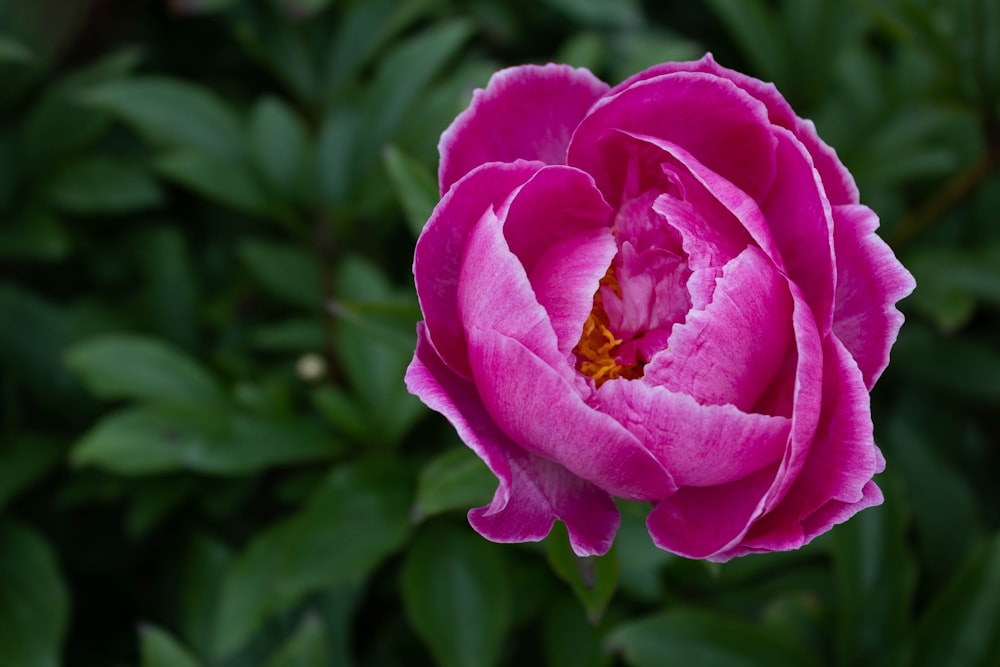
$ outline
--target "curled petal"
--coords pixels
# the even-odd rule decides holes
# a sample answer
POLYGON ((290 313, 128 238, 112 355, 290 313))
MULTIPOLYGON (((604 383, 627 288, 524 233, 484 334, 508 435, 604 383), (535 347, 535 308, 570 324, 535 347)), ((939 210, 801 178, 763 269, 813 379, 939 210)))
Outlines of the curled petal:
POLYGON ((781 128, 774 128, 778 142, 776 154, 782 177, 778 179, 761 205, 785 269, 792 280, 799 285, 816 318, 822 334, 828 333, 832 325, 836 269, 834 258, 832 214, 817 173, 808 154, 791 133, 781 128))
POLYGON ((824 188, 832 204, 858 204, 859 194, 855 181, 839 159, 834 149, 820 139, 812 122, 798 117, 774 85, 719 65, 710 53, 696 61, 663 63, 650 68, 631 77, 612 89, 608 95, 612 96, 638 82, 676 72, 702 72, 725 78, 761 102, 766 106, 770 122, 790 130, 805 146, 811 156, 820 174, 824 188))
POLYGON ((499 429, 487 413, 476 393, 474 385, 456 374, 441 361, 430 344, 424 326, 418 324, 418 342, 414 358, 406 373, 406 387, 432 409, 441 413, 452 423, 465 443, 484 461, 500 481, 491 505, 470 511, 469 520, 475 529, 489 539, 498 542, 538 541, 547 536, 556 518, 566 524, 574 551, 580 556, 604 554, 609 549, 620 521, 614 502, 609 495, 556 464, 525 453, 499 429))
POLYGON ((558 463, 576 475, 619 497, 636 500, 649 500, 666 497, 674 491, 675 485, 666 470, 634 436, 612 418, 588 406, 568 382, 518 341, 494 331, 474 329, 469 332, 470 356, 477 390, 489 414, 501 429, 527 451, 558 463))
POLYGON ((744 411, 751 409, 771 382, 785 355, 793 335, 791 323, 793 303, 785 280, 758 248, 751 246, 724 267, 710 304, 700 311, 691 311, 683 325, 674 326, 667 349, 657 354, 646 368, 643 382, 690 395, 700 403, 716 405, 731 404, 744 411))
POLYGON ((509 68, 493 74, 485 90, 476 90, 469 107, 459 115, 442 135, 439 145, 440 160, 439 181, 442 194, 472 169, 487 162, 510 162, 520 159, 540 161, 549 164, 565 164, 567 147, 573 131, 593 104, 609 87, 585 69, 576 69, 563 65, 550 64, 545 66, 529 65, 509 68))
POLYGON ((891 249, 875 232, 879 220, 871 209, 859 205, 833 207, 838 279, 834 314, 833 331, 851 354, 863 374, 866 388, 871 389, 888 363, 890 350, 903 323, 903 314, 895 308, 895 303, 909 294, 915 287, 914 279, 895 257, 891 249))
POLYGON ((843 521, 862 509, 881 502, 881 494, 873 484, 872 477, 884 468, 884 460, 874 442, 869 397, 860 372, 841 342, 834 336, 828 336, 823 342, 825 360, 822 387, 822 414, 815 435, 802 466, 781 502, 757 523, 744 540, 743 550, 785 550, 800 547, 835 524, 843 521))
POLYGON ((414 256, 413 270, 417 294, 431 343, 448 366, 465 377, 470 377, 464 334, 459 317, 457 300, 460 269, 469 235, 482 216, 508 198, 513 191, 531 177, 543 164, 522 161, 509 164, 497 164, 485 165, 469 174, 440 201, 417 241, 414 256))
POLYGON ((607 170, 620 170, 621 165, 606 162, 599 150, 601 139, 612 129, 655 137, 677 145, 694 155, 706 166, 758 200, 769 190, 775 177, 774 142, 765 106, 728 80, 715 76, 693 72, 677 72, 639 81, 613 95, 602 98, 579 125, 570 145, 568 163, 593 173, 598 183, 608 182, 607 170))
POLYGON ((775 464, 785 451, 790 430, 790 418, 744 413, 731 405, 701 405, 689 396, 635 381, 619 380, 605 383, 598 391, 598 408, 613 417, 644 443, 649 450, 670 472, 678 486, 715 486, 729 483, 775 464))

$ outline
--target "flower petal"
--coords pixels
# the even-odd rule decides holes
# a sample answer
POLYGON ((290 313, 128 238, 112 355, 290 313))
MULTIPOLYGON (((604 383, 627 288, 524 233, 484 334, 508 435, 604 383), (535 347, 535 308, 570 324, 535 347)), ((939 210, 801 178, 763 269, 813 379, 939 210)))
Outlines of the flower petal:
POLYGON ((697 61, 683 62, 669 62, 654 66, 631 77, 612 89, 607 96, 612 96, 638 82, 676 72, 700 72, 712 74, 729 80, 761 102, 766 106, 770 122, 790 130, 805 146, 811 156, 821 176, 824 188, 832 204, 858 204, 859 194, 855 181, 839 159, 834 149, 820 139, 812 122, 798 117, 774 85, 721 66, 709 53, 697 61))
POLYGON ((506 200, 515 189, 527 181, 543 164, 521 161, 510 164, 487 164, 470 173, 445 195, 434 211, 416 243, 413 267, 416 289, 431 342, 443 360, 456 372, 466 377, 471 377, 469 368, 464 335, 458 313, 457 299, 459 274, 468 238, 474 226, 487 211, 506 200))
MULTIPOLYGON (((473 329, 491 330, 514 339, 529 349, 536 358, 543 360, 561 377, 572 379, 578 377, 564 353, 560 352, 557 339, 548 314, 538 301, 522 265, 510 250, 504 237, 502 224, 493 211, 488 211, 474 228, 468 239, 458 280, 458 315, 467 335, 473 329)), ((473 354, 470 349, 469 356, 474 368, 473 354)))
POLYGON ((473 329, 469 331, 470 356, 476 387, 489 414, 505 433, 529 452, 559 463, 578 476, 619 497, 636 500, 649 500, 667 497, 676 488, 670 476, 636 438, 610 417, 590 407, 567 381, 517 340, 491 330, 473 329))
POLYGON ((799 285, 816 318, 822 334, 829 332, 832 325, 836 269, 834 257, 832 214, 817 173, 807 152, 791 133, 781 128, 774 128, 778 143, 776 152, 781 178, 777 179, 761 206, 789 277, 799 285))
POLYGON ((503 220, 503 233, 511 250, 523 266, 538 301, 547 312, 558 340, 559 350, 568 357, 579 340, 583 324, 593 307, 594 294, 616 252, 610 221, 611 210, 587 173, 569 167, 551 166, 540 170, 516 192, 498 214, 503 220))
POLYGON ((671 474, 678 486, 712 486, 730 483, 777 463, 787 446, 791 419, 742 412, 732 405, 701 405, 689 396, 635 381, 616 380, 604 383, 598 391, 597 405, 601 411, 613 417, 640 440, 671 474))
POLYGON ((559 465, 524 452, 499 429, 485 410, 473 384, 454 373, 437 355, 430 343, 423 325, 418 323, 418 341, 414 358, 406 373, 406 387, 432 409, 441 413, 452 423, 465 443, 484 461, 498 478, 499 484, 491 505, 469 511, 469 520, 475 529, 489 539, 498 542, 538 541, 547 536, 555 519, 561 520, 566 524, 574 551, 580 556, 604 554, 609 549, 620 521, 614 502, 608 494, 570 473, 559 465))
POLYGON ((884 469, 884 460, 874 442, 869 396, 860 372, 842 343, 834 336, 828 336, 823 342, 825 360, 823 374, 821 418, 805 461, 794 482, 779 504, 756 523, 743 541, 743 546, 756 550, 783 550, 800 547, 836 523, 844 521, 856 512, 881 500, 881 494, 871 487, 873 475, 884 469))
POLYGON ((834 206, 834 232, 838 277, 833 327, 834 333, 843 343, 862 371, 866 387, 870 390, 888 364, 890 350, 903 323, 903 315, 895 307, 895 303, 909 294, 915 287, 914 279, 895 257, 891 249, 875 232, 879 220, 872 210, 864 206, 834 206))
POLYGON ((693 396, 699 403, 713 405, 732 404, 744 412, 749 412, 768 386, 779 368, 793 337, 791 322, 793 304, 786 281, 758 248, 751 246, 725 266, 710 304, 703 310, 690 312, 684 324, 675 326, 669 340, 669 348, 655 356, 645 369, 644 382, 693 396))
MULTIPOLYGON (((678 72, 639 81, 612 96, 603 97, 581 122, 570 144, 568 163, 592 173, 599 184, 613 182, 606 172, 622 170, 622 165, 607 162, 600 150, 601 139, 612 129, 649 136, 678 145, 693 155, 703 164, 739 187, 756 200, 768 191, 775 176, 774 141, 765 106, 726 79, 711 75, 691 72, 678 72)), ((609 193, 604 193, 614 205, 609 193)))
POLYGON ((439 144, 440 161, 439 174, 440 189, 443 194, 469 171, 486 162, 511 162, 518 159, 537 160, 550 164, 565 164, 567 146, 574 130, 591 106, 609 89, 586 69, 574 69, 568 66, 550 64, 545 66, 526 65, 502 70, 492 76, 485 90, 476 90, 470 106, 458 116, 442 135, 439 144))

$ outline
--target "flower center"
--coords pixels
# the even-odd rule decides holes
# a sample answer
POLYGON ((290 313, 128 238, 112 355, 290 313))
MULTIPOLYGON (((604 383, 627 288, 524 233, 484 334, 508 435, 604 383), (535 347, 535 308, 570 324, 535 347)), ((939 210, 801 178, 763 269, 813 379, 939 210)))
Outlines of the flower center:
POLYGON ((635 379, 642 377, 645 361, 637 359, 631 364, 622 363, 617 352, 624 341, 616 338, 609 328, 609 320, 602 301, 600 286, 607 286, 620 296, 620 291, 613 265, 601 280, 600 285, 594 296, 594 305, 592 310, 584 324, 581 337, 573 351, 577 359, 576 370, 593 378, 598 387, 608 380, 620 378, 635 379))

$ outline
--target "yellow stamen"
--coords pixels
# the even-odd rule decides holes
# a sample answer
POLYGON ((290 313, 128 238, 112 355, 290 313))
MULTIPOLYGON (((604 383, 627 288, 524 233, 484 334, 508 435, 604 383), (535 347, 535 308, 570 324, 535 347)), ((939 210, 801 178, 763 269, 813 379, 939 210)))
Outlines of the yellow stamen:
MULTIPOLYGON (((577 358, 577 369, 582 373, 593 378, 598 387, 606 381, 619 378, 634 379, 642 377, 644 363, 638 360, 632 365, 619 364, 616 353, 623 340, 616 338, 609 328, 608 317, 604 309, 600 289, 595 292, 593 309, 584 324, 581 337, 573 351, 577 358)), ((600 282, 601 286, 607 285, 620 297, 620 289, 613 268, 609 267, 608 271, 600 282)))

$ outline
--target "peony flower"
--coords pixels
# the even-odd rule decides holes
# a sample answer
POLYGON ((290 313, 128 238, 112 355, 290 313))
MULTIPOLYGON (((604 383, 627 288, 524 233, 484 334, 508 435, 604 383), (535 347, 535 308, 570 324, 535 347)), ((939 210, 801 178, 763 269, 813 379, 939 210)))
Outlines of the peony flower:
POLYGON ((516 67, 497 72, 441 137, 439 181, 443 196, 417 242, 413 271, 424 320, 406 380, 409 390, 446 417, 500 481, 492 502, 469 513, 470 524, 486 538, 500 542, 539 541, 561 519, 577 555, 603 554, 609 549, 620 521, 613 497, 650 502, 647 527, 656 546, 687 557, 723 561, 747 553, 794 549, 883 498, 872 477, 885 467, 873 437, 869 392, 888 363, 889 352, 904 318, 893 305, 912 290, 915 282, 876 233, 877 215, 861 204, 853 178, 807 120, 798 118, 774 86, 722 67, 708 55, 698 61, 657 65, 610 89, 586 70, 557 65, 516 67))

